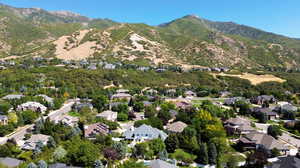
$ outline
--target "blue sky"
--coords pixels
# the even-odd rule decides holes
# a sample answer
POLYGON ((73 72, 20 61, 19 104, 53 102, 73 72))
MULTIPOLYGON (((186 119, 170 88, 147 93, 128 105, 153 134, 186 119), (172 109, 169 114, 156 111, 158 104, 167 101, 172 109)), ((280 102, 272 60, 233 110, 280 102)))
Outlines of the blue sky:
POLYGON ((121 22, 140 23, 145 23, 153 25, 164 23, 188 14, 194 14, 207 19, 217 21, 233 21, 237 23, 247 25, 265 30, 267 31, 294 37, 300 38, 300 0, 105 0, 23 0, 0 0, 1 3, 8 4, 17 7, 39 7, 48 10, 66 10, 71 11, 94 18, 109 18, 113 20, 121 22))

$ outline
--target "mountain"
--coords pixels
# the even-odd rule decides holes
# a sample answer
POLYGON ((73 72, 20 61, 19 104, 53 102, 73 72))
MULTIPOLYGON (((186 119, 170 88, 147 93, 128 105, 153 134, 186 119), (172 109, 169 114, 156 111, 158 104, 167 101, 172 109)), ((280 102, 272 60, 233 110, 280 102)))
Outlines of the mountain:
POLYGON ((206 20, 195 15, 189 15, 158 26, 151 26, 144 24, 117 23, 109 19, 93 19, 74 13, 66 11, 54 11, 50 12, 42 9, 34 8, 16 8, 0 4, 0 57, 15 56, 32 56, 55 57, 62 59, 75 60, 90 58, 99 59, 109 61, 118 61, 129 62, 141 65, 159 64, 180 65, 184 67, 195 67, 199 66, 214 67, 219 66, 249 68, 265 68, 269 67, 284 68, 295 68, 299 66, 300 62, 300 40, 271 33, 247 26, 241 25, 231 22, 218 22, 206 20))

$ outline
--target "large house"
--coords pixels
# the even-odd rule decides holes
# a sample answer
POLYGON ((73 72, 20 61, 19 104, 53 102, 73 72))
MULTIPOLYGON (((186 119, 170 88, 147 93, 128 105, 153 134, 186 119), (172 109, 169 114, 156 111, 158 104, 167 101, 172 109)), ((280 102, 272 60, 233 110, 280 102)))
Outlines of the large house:
POLYGON ((116 121, 118 113, 116 112, 112 112, 114 111, 106 110, 108 111, 103 111, 103 112, 96 115, 96 117, 103 118, 110 121, 116 121))
POLYGON ((227 133, 231 135, 233 134, 242 135, 250 133, 256 131, 251 125, 251 122, 249 120, 239 117, 235 117, 237 118, 231 118, 227 120, 224 122, 224 126, 227 131, 227 133))
POLYGON ((54 105, 54 99, 46 95, 42 94, 41 94, 39 95, 38 96, 38 97, 42 97, 44 101, 45 101, 50 105, 54 105))
POLYGON ((26 150, 34 150, 36 147, 37 143, 41 142, 43 146, 47 145, 47 144, 49 140, 50 136, 41 134, 33 134, 35 135, 31 135, 31 136, 28 140, 27 139, 21 147, 21 149, 26 150))
POLYGON ((176 121, 178 122, 175 122, 166 126, 166 130, 171 133, 179 133, 183 132, 183 131, 187 126, 188 125, 180 121, 176 121))
POLYGON ((132 96, 130 94, 126 93, 115 93, 117 94, 112 95, 111 99, 115 99, 120 100, 125 99, 129 101, 130 100, 132 96))
POLYGON ((0 115, 0 125, 7 125, 8 123, 8 117, 5 115, 0 115))
POLYGON ((40 103, 36 102, 28 102, 24 103, 18 106, 17 109, 18 111, 22 111, 31 110, 36 112, 45 113, 47 111, 47 107, 46 107, 40 103))
POLYGON ((198 95, 194 92, 189 90, 187 91, 185 91, 184 94, 185 97, 195 97, 198 95))
POLYGON ((275 103, 277 102, 276 98, 272 95, 263 95, 259 96, 251 98, 250 102, 254 104, 263 105, 261 104, 268 103, 275 103))
POLYGON ((279 118, 279 115, 270 108, 265 108, 255 107, 251 109, 251 112, 257 114, 263 113, 264 114, 267 116, 268 120, 274 120, 279 118))
POLYGON ((175 106, 179 109, 187 109, 192 107, 192 104, 185 101, 177 101, 179 102, 175 102, 175 106))
POLYGON ((62 115, 64 116, 59 116, 54 119, 54 121, 57 125, 57 123, 61 123, 68 126, 72 127, 77 126, 78 121, 79 123, 79 118, 77 117, 75 117, 67 115, 62 115))
POLYGON ((109 126, 105 125, 107 124, 100 123, 97 123, 93 124, 84 126, 84 136, 89 139, 95 139, 96 137, 96 135, 102 135, 100 134, 107 135, 109 132, 109 126))
POLYGON ((241 145, 244 150, 252 149, 256 149, 261 148, 261 147, 265 149, 269 152, 271 152, 271 150, 275 148, 279 150, 282 154, 289 154, 289 152, 290 150, 288 145, 283 143, 282 142, 277 140, 271 136, 263 133, 254 132, 245 135, 239 139, 239 145, 241 145))
POLYGON ((144 124, 137 128, 132 127, 124 133, 125 139, 130 140, 142 142, 146 140, 150 140, 160 138, 164 141, 167 137, 167 134, 160 130, 156 128, 154 128, 148 125, 146 125, 144 124))
POLYGON ((289 156, 285 157, 279 157, 278 160, 265 166, 265 168, 299 168, 300 166, 300 159, 298 157, 292 156, 289 156))

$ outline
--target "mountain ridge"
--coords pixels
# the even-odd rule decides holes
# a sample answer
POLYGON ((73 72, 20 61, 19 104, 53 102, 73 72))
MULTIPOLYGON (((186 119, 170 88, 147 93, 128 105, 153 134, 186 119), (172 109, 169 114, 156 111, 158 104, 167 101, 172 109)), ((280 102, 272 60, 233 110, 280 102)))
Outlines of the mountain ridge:
POLYGON ((283 36, 268 32, 248 26, 237 24, 233 22, 219 22, 207 20, 195 15, 188 15, 157 26, 150 26, 146 24, 121 23, 108 19, 93 19, 74 13, 67 11, 48 11, 37 8, 16 8, 5 5, 0 5, 0 35, 3 35, 0 39, 0 57, 15 55, 39 56, 64 58, 63 54, 69 55, 68 59, 73 57, 74 53, 80 53, 80 59, 96 58, 147 64, 169 64, 185 66, 220 66, 237 67, 260 68, 273 67, 296 68, 300 63, 300 40, 283 36))

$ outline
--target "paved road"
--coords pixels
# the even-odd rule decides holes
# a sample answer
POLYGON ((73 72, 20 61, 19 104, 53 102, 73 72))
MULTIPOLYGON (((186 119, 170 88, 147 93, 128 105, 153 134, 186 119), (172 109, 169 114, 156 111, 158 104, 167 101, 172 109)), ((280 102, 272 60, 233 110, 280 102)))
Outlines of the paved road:
MULTIPOLYGON (((10 134, 2 138, 0 138, 0 145, 2 145, 6 143, 8 139, 15 139, 16 141, 21 140, 22 140, 28 129, 33 129, 34 125, 35 124, 30 124, 32 125, 26 125, 17 129, 17 130, 10 134)), ((57 117, 64 114, 69 113, 67 112, 71 111, 71 108, 74 103, 74 101, 68 101, 59 109, 51 112, 46 116, 43 118, 45 119, 49 117, 52 122, 56 117, 57 117)))

